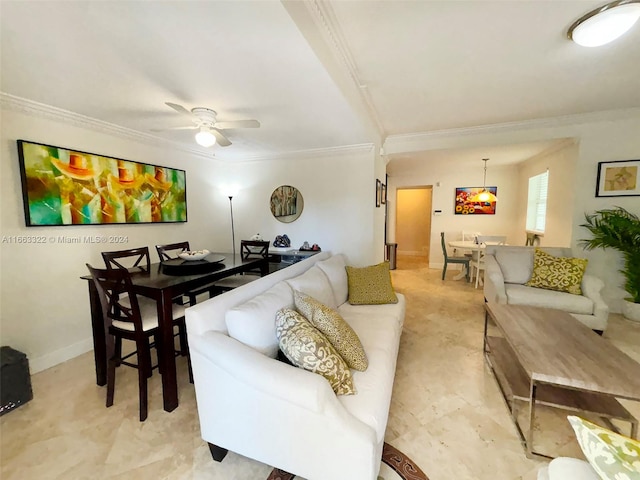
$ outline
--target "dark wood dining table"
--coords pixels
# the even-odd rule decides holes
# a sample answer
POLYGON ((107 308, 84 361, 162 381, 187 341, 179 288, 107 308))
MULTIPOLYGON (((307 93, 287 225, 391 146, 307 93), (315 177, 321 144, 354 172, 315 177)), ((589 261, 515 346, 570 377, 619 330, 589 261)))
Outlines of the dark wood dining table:
MULTIPOLYGON (((243 259, 240 254, 212 253, 211 258, 217 259, 223 255, 224 260, 215 262, 170 260, 166 267, 162 262, 151 264, 148 271, 144 268, 130 268, 132 283, 138 295, 154 299, 157 303, 160 335, 162 345, 173 345, 174 339, 172 311, 172 303, 174 298, 185 293, 223 278, 247 271, 259 268, 262 276, 268 274, 269 268, 267 258, 253 258, 243 259)), ((106 385, 107 369, 107 345, 105 327, 99 297, 90 275, 80 277, 88 282, 93 335, 96 378, 97 384, 101 386, 106 385)), ((165 347, 163 358, 158 358, 161 364, 164 410, 170 412, 178 406, 178 395, 175 358, 173 349, 165 347)))

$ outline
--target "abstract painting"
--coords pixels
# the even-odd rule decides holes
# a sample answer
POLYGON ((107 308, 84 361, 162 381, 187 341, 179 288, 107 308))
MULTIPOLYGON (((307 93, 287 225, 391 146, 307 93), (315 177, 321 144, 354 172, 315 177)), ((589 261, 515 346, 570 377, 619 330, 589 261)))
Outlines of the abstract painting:
POLYGON ((22 184, 25 220, 27 226, 48 226, 187 222, 186 187, 186 171, 103 156, 65 148, 18 140, 18 149, 22 184))

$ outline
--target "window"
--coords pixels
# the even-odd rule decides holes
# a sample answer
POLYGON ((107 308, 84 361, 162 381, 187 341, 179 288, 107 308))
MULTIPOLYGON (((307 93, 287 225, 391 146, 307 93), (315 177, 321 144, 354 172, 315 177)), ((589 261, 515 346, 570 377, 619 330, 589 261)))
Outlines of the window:
POLYGON ((526 226, 526 231, 538 234, 543 234, 545 229, 548 189, 548 176, 549 172, 548 170, 543 173, 529 178, 527 209, 526 226))

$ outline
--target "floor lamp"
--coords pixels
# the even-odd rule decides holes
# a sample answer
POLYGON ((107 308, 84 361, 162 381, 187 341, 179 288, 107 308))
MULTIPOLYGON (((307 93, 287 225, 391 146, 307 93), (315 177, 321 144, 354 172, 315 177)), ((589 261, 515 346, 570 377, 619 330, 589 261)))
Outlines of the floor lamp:
POLYGON ((235 236, 234 223, 233 212, 232 201, 233 195, 229 195, 228 198, 229 198, 230 206, 231 225, 232 235, 232 248, 234 259, 235 262, 236 247, 235 244, 235 236))

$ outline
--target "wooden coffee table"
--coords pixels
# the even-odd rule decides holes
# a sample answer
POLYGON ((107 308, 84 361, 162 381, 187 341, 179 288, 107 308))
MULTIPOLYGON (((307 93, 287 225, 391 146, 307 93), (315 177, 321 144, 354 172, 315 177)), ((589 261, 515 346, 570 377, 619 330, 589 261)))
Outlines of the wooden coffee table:
POLYGON ((485 360, 493 372, 509 410, 528 457, 535 456, 553 458, 533 450, 533 436, 536 405, 546 405, 576 412, 596 413, 612 430, 618 430, 610 419, 622 420, 631 424, 630 437, 637 438, 638 421, 619 403, 618 398, 640 401, 640 364, 628 356, 566 312, 544 308, 486 303, 484 342, 485 360), (529 423, 527 435, 521 430, 517 417, 517 402, 529 402, 529 423), (495 336, 488 336, 487 331, 489 316, 495 322, 500 333, 495 336))

